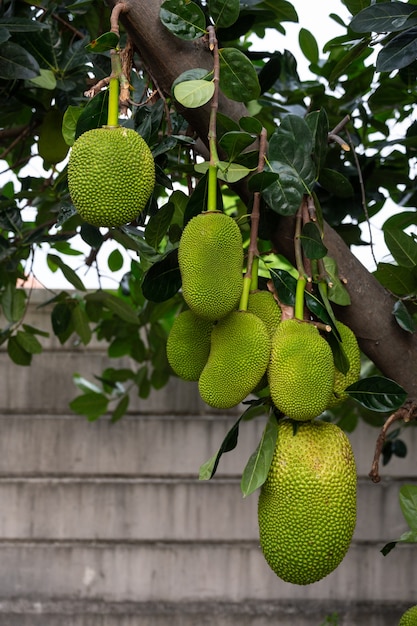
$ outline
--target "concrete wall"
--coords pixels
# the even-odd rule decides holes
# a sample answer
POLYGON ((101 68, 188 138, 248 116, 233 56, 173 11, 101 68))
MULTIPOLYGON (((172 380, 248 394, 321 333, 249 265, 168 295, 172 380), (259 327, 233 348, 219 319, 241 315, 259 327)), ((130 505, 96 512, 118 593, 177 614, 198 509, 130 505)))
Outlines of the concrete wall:
MULTIPOLYGON (((270 626, 274 624, 293 626, 320 626, 328 615, 338 614, 338 626, 396 626, 403 610, 416 602, 417 551, 415 545, 401 546, 384 558, 379 549, 406 529, 398 504, 398 490, 406 482, 417 482, 417 428, 408 428, 403 437, 410 450, 405 460, 395 459, 382 469, 384 479, 376 486, 368 478, 377 431, 362 424, 351 437, 357 461, 359 477, 359 518, 351 550, 337 570, 319 583, 300 588, 280 581, 267 566, 259 550, 255 494, 243 500, 239 485, 242 468, 258 442, 264 421, 257 420, 242 425, 238 448, 223 457, 216 477, 209 483, 198 482, 198 467, 214 453, 239 412, 212 412, 199 400, 195 385, 174 380, 146 401, 134 399, 128 416, 112 426, 105 417, 94 423, 70 413, 67 403, 78 393, 72 382, 72 372, 99 373, 107 361, 104 347, 96 344, 87 349, 69 345, 61 348, 53 336, 45 341, 45 352, 35 358, 32 368, 14 367, 3 350, 0 359, 0 626, 270 626)), ((48 311, 31 305, 27 322, 48 329, 48 311)))

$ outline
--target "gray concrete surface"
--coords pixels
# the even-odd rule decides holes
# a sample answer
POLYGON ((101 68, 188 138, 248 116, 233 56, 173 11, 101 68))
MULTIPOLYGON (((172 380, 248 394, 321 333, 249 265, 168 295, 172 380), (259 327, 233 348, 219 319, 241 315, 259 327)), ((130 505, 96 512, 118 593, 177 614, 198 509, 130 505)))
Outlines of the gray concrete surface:
MULTIPOLYGON (((266 565, 259 548, 256 513, 257 494, 242 499, 239 482, 245 462, 258 443, 265 420, 261 418, 242 424, 237 449, 223 456, 216 477, 210 482, 198 482, 198 467, 214 453, 241 411, 213 412, 199 400, 195 385, 175 380, 147 400, 133 399, 128 416, 113 426, 104 418, 92 423, 69 412, 68 403, 78 393, 71 379, 75 371, 89 378, 108 364, 105 347, 97 342, 87 348, 70 343, 62 347, 53 337, 45 340, 45 353, 35 357, 32 368, 15 367, 0 348, 0 626, 274 626, 321 626, 331 614, 338 626, 397 626, 400 614, 417 600, 415 582, 417 571, 417 545, 402 546, 383 558, 380 548, 407 529, 398 504, 398 489, 405 483, 417 483, 417 428, 406 428, 402 437, 410 450, 405 460, 396 458, 381 470, 383 481, 376 486, 367 478, 378 431, 363 423, 351 436, 358 468, 358 522, 351 548, 339 568, 322 581, 302 588, 280 581, 266 565)), ((31 307, 27 322, 47 329, 48 310, 31 307)))

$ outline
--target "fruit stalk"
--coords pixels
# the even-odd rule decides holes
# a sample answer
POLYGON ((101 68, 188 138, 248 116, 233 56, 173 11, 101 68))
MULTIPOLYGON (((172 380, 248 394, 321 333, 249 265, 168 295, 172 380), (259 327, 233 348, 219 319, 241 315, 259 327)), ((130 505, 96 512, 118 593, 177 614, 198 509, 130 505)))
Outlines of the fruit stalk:
POLYGON ((211 102, 208 136, 210 157, 208 175, 208 188, 207 211, 217 211, 217 172, 219 159, 217 149, 217 137, 216 124, 218 107, 219 87, 219 77, 220 67, 217 40, 213 26, 209 26, 209 46, 213 53, 213 74, 214 91, 211 102))
POLYGON ((302 320, 304 319, 304 294, 307 280, 306 279, 306 272, 304 266, 302 255, 301 239, 302 215, 304 200, 298 211, 296 217, 296 221, 294 241, 294 246, 296 265, 298 272, 295 301, 295 318, 302 320))

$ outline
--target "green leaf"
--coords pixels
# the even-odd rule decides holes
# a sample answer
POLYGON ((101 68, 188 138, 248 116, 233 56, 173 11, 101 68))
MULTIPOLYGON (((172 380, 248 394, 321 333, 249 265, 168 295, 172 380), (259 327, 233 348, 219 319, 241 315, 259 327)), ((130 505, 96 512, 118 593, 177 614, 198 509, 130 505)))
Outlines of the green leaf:
POLYGON ((119 37, 115 32, 111 32, 104 33, 96 39, 93 40, 85 47, 87 52, 96 53, 102 53, 108 51, 112 49, 117 48, 119 41, 119 37))
POLYGON ((249 459, 243 471, 241 482, 241 490, 244 497, 248 496, 254 491, 263 485, 266 479, 270 467, 274 452, 278 433, 278 424, 275 415, 271 414, 266 425, 259 443, 256 449, 249 459))
POLYGON ((0 26, 5 28, 11 32, 35 32, 44 31, 50 29, 49 24, 43 22, 25 18, 21 17, 11 16, 0 18, 0 26))
POLYGON ((27 366, 31 364, 32 354, 26 351, 21 345, 17 339, 15 335, 9 338, 7 345, 7 351, 10 358, 15 364, 23 366, 27 366))
POLYGON ((178 264, 178 250, 176 249, 167 254, 162 260, 152 265, 145 275, 142 285, 142 289, 144 297, 149 300, 155 302, 162 302, 169 299, 175 295, 181 286, 181 276, 178 264))
POLYGON ((19 330, 16 334, 16 338, 18 343, 24 350, 30 354, 38 354, 42 352, 42 346, 39 341, 32 333, 24 332, 19 330))
POLYGON ((350 22, 350 28, 355 32, 359 33, 376 32, 378 33, 402 30, 407 26, 411 26, 413 23, 417 24, 417 18, 415 17, 407 23, 408 18, 416 11, 416 6, 400 2, 381 2, 365 8, 356 15, 350 22))
POLYGON ((395 411, 403 405, 407 397, 406 391, 394 381, 390 379, 378 376, 373 376, 362 379, 346 388, 345 392, 363 406, 368 409, 379 412, 395 411))
POLYGON ((101 393, 90 392, 77 397, 71 401, 69 405, 71 410, 78 414, 85 415, 89 420, 94 421, 107 411, 108 403, 107 397, 101 393))
POLYGON ((34 57, 22 47, 16 43, 7 41, 1 45, 0 54, 0 78, 7 80, 16 80, 18 79, 29 80, 34 78, 40 74, 40 68, 38 63, 34 57))
POLYGON ((401 486, 399 495, 400 505, 403 515, 409 526, 414 532, 417 532, 417 485, 409 484, 401 486))
POLYGON ((57 336, 61 335, 67 331, 70 325, 72 318, 72 308, 65 302, 58 302, 54 307, 51 313, 51 321, 53 330, 55 335, 57 336))
POLYGON ((138 316, 136 311, 126 302, 120 298, 109 293, 101 292, 103 296, 102 300, 105 307, 109 309, 113 313, 129 324, 138 325, 140 324, 138 316))
POLYGON ((124 416, 127 411, 129 405, 129 401, 130 399, 128 395, 124 395, 119 401, 116 406, 114 410, 112 412, 110 422, 114 423, 118 421, 124 416))
POLYGON ((244 150, 254 143, 255 139, 251 134, 245 132, 237 131, 232 131, 223 134, 219 142, 220 147, 226 152, 230 160, 231 161, 235 160, 244 150))
POLYGON ((400 69, 405 67, 412 63, 417 58, 417 28, 410 28, 410 29, 397 35, 382 48, 377 57, 376 64, 376 70, 382 72, 389 72, 396 69, 400 69))
POLYGON ((75 288, 81 291, 87 291, 83 283, 74 270, 63 262, 63 261, 58 255, 48 254, 47 257, 48 263, 54 265, 61 270, 65 277, 67 281, 71 283, 75 288))
POLYGON ((331 282, 328 286, 328 297, 330 301, 340 306, 346 306, 351 304, 351 301, 349 293, 339 278, 339 274, 336 261, 332 257, 325 256, 323 259, 325 269, 331 282))
POLYGON ((52 70, 45 69, 41 68, 39 76, 33 77, 35 78, 30 79, 30 83, 34 85, 43 89, 52 90, 56 88, 57 83, 55 75, 52 70))
POLYGON ((279 174, 272 172, 265 171, 254 174, 249 180, 248 183, 248 187, 250 191, 255 192, 262 192, 268 188, 271 185, 279 180, 279 174))
POLYGON ((299 42, 300 48, 306 58, 313 64, 317 64, 319 60, 319 51, 316 39, 311 32, 304 28, 301 28, 299 32, 299 42))
POLYGON ((63 117, 62 134, 66 143, 70 146, 72 146, 75 140, 76 129, 78 120, 82 112, 81 108, 77 106, 69 105, 66 110, 63 117))
POLYGON ((320 232, 317 226, 314 222, 308 222, 303 226, 300 238, 303 250, 306 257, 310 259, 321 259, 326 255, 327 249, 323 242, 320 232))
POLYGON ((165 0, 161 6, 160 11, 160 18, 163 25, 172 33, 181 39, 186 40, 194 40, 203 36, 206 31, 206 20, 203 11, 195 3, 188 0, 165 0))
POLYGON ((223 441, 218 452, 206 462, 201 465, 199 472, 199 480, 210 480, 215 475, 221 456, 225 453, 231 451, 236 448, 238 440, 240 423, 244 414, 238 418, 238 419, 229 431, 223 441))
POLYGON ((81 238, 91 247, 97 249, 101 246, 104 240, 103 236, 99 228, 88 223, 84 222, 81 226, 80 231, 81 238))
POLYGON ((398 265, 411 268, 417 266, 417 241, 411 236, 399 229, 384 229, 384 236, 385 242, 388 248, 398 265))
POLYGON ((287 115, 283 120, 280 126, 272 135, 269 143, 268 160, 270 169, 274 172, 279 174, 279 180, 274 183, 264 190, 263 195, 265 200, 273 210, 282 215, 294 215, 299 208, 303 195, 310 192, 315 181, 315 168, 311 155, 313 146, 311 130, 307 124, 302 118, 295 115, 287 115))
POLYGON ((305 294, 305 303, 307 307, 320 321, 333 327, 334 325, 333 316, 329 315, 329 312, 321 299, 315 293, 306 291, 305 294))
POLYGON ((108 257, 107 262, 109 268, 112 272, 116 272, 120 270, 123 266, 124 262, 124 258, 122 254, 119 249, 116 248, 110 253, 108 257))
POLYGON ((240 51, 234 48, 223 48, 219 50, 220 64, 220 81, 219 83, 221 91, 230 99, 241 102, 245 102, 256 99, 260 94, 260 87, 256 71, 250 60, 240 51))
POLYGON ((197 108, 202 106, 208 102, 212 98, 215 89, 214 82, 209 82, 201 79, 199 80, 190 80, 177 84, 174 88, 174 96, 176 100, 186 108, 197 108))
POLYGON ((393 314, 399 326, 404 330, 408 332, 412 333, 416 332, 416 324, 414 320, 404 303, 399 299, 394 305, 393 310, 393 314))
POLYGON ((80 302, 72 310, 72 323, 75 331, 84 345, 86 345, 90 342, 92 334, 89 324, 89 319, 83 306, 80 302))
POLYGON ((322 187, 337 197, 344 198, 348 198, 354 196, 354 190, 350 181, 339 172, 327 168, 323 168, 320 173, 318 181, 322 187))
POLYGON ((172 220, 175 210, 175 206, 173 202, 169 202, 161 207, 155 214, 151 216, 145 229, 145 241, 156 250, 157 250, 164 237, 166 236, 168 228, 172 220))
POLYGON ((284 304, 290 306, 294 306, 297 281, 290 273, 285 270, 270 268, 270 272, 273 283, 278 295, 279 300, 284 304))
POLYGON ((239 123, 240 128, 245 132, 254 135, 260 135, 262 131, 262 124, 257 118, 248 116, 243 116, 245 117, 240 118, 239 123))
POLYGON ((78 118, 76 128, 75 139, 88 130, 100 127, 107 124, 108 98, 108 89, 100 92, 90 100, 87 103, 78 118))
POLYGON ((396 295, 403 296, 416 293, 417 289, 417 279, 414 274, 409 268, 396 266, 388 263, 378 263, 377 269, 373 274, 382 285, 396 295))
POLYGON ((240 10, 240 4, 239 0, 209 0, 208 4, 209 12, 214 21, 217 28, 228 28, 236 22, 239 16, 240 10))
MULTIPOLYGON (((217 178, 226 182, 230 183, 234 183, 245 178, 249 174, 251 170, 244 166, 237 163, 231 163, 223 161, 218 161, 217 178)), ((205 162, 198 163, 195 165, 195 169, 198 173, 205 174, 209 170, 209 164, 206 160, 205 162)))
POLYGON ((24 290, 17 288, 12 283, 8 283, 1 298, 1 303, 4 315, 9 322, 14 323, 19 321, 24 315, 26 308, 26 294, 24 290))
POLYGON ((328 142, 329 124, 327 114, 325 110, 322 108, 318 111, 314 111, 306 115, 305 120, 311 132, 313 140, 313 145, 312 156, 316 167, 317 173, 321 171, 324 165, 328 151, 328 142))

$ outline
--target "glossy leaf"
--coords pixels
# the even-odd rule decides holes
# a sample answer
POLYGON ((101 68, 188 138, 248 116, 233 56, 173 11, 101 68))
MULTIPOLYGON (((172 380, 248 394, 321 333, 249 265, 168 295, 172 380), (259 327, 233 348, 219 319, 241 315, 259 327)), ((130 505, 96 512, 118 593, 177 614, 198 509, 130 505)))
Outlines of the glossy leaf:
POLYGON ((222 92, 229 98, 236 101, 245 102, 256 99, 260 93, 260 88, 257 74, 252 63, 242 52, 235 48, 223 48, 219 50, 220 64, 220 80, 219 85, 222 92))
POLYGON ((92 40, 86 47, 86 51, 94 53, 102 53, 108 51, 117 47, 119 42, 119 37, 116 33, 112 32, 106 32, 101 35, 96 39, 92 40))
POLYGON ((217 453, 207 461, 201 465, 199 472, 199 480, 210 480, 215 475, 221 456, 225 453, 231 451, 236 448, 238 441, 240 423, 243 416, 240 416, 233 426, 228 432, 221 445, 217 453))
POLYGON ((384 236, 385 242, 388 248, 398 265, 411 268, 417 266, 417 241, 411 236, 398 229, 384 229, 384 236))
POLYGON ((167 254, 163 259, 152 265, 145 275, 142 285, 143 294, 145 298, 153 302, 162 302, 174 296, 178 291, 181 286, 181 276, 178 264, 178 250, 176 249, 167 254))
POLYGON ((322 259, 327 253, 327 249, 323 242, 320 232, 317 226, 314 222, 308 222, 303 226, 300 239, 305 256, 310 259, 322 259))
POLYGON ((239 0, 209 0, 208 5, 209 12, 214 21, 217 28, 227 28, 234 24, 238 19, 240 11, 240 4, 239 0))
POLYGON ((316 171, 320 172, 324 165, 328 149, 328 141, 329 125, 327 113, 322 107, 319 111, 313 111, 306 116, 305 120, 311 132, 313 141, 312 156, 316 167, 316 171))
POLYGON ((271 185, 279 180, 279 174, 272 172, 264 171, 255 174, 249 179, 248 184, 248 188, 253 192, 262 192, 268 188, 271 185))
POLYGON ((16 339, 19 344, 24 350, 30 354, 39 354, 43 351, 42 346, 37 338, 32 333, 26 332, 20 330, 15 335, 16 339))
POLYGON ((169 202, 161 207, 155 215, 151 216, 145 229, 145 241, 156 250, 166 235, 169 226, 173 217, 175 209, 175 205, 171 202, 169 202))
POLYGON ((30 79, 30 83, 39 87, 43 89, 46 89, 51 91, 55 89, 57 85, 57 81, 54 72, 51 70, 40 68, 39 75, 34 77, 30 79))
POLYGON ((320 173, 318 181, 322 187, 337 197, 344 198, 348 198, 354 196, 354 190, 352 185, 348 178, 335 170, 323 168, 320 173))
POLYGON ((313 34, 305 28, 301 28, 299 32, 299 42, 300 48, 307 60, 314 64, 318 63, 319 59, 319 51, 317 42, 313 34))
POLYGON ((374 275, 382 285, 396 295, 403 296, 415 293, 417 292, 417 278, 410 268, 396 266, 388 263, 378 263, 377 269, 374 273, 374 275))
POLYGON ((274 414, 271 414, 265 427, 260 441, 256 449, 249 459, 243 471, 241 482, 241 490, 244 497, 249 495, 262 486, 266 479, 270 467, 274 452, 278 433, 278 423, 274 414))
POLYGON ((13 336, 8 339, 7 345, 7 349, 8 355, 13 362, 18 365, 25 366, 30 366, 32 359, 32 354, 23 348, 15 336, 13 336))
POLYGON ((271 89, 279 78, 280 76, 283 64, 282 61, 282 53, 276 53, 271 56, 267 63, 263 66, 259 73, 259 81, 261 94, 263 94, 271 89))
POLYGON ((332 257, 325 256, 323 260, 326 272, 331 282, 328 286, 328 296, 329 300, 340 306, 346 306, 352 303, 348 291, 340 279, 336 261, 332 257))
POLYGON ((408 332, 412 333, 416 332, 416 324, 413 318, 404 303, 399 299, 394 305, 393 310, 393 314, 399 326, 404 330, 408 332))
POLYGON ((81 291, 87 291, 82 281, 73 269, 63 262, 61 258, 56 255, 52 254, 48 254, 47 259, 48 263, 53 265, 60 269, 68 282, 72 284, 75 288, 81 291))
POLYGON ((34 57, 21 46, 13 42, 7 41, 1 45, 0 52, 0 79, 11 80, 24 79, 28 80, 34 78, 40 74, 40 68, 38 63, 34 57))
POLYGON ((75 140, 76 130, 78 120, 83 110, 79 107, 70 105, 66 110, 63 117, 62 129, 62 133, 67 145, 72 146, 75 140))
POLYGON ((206 22, 204 14, 198 5, 191 1, 183 0, 165 0, 161 6, 160 11, 160 18, 162 23, 168 30, 181 39, 186 40, 194 40, 203 36, 206 31, 206 22))
POLYGON ((253 117, 246 116, 239 119, 239 124, 240 128, 245 132, 250 134, 259 135, 262 130, 262 124, 257 118, 253 117))
POLYGON ((279 180, 274 183, 263 192, 265 200, 273 210, 282 215, 293 215, 299 208, 303 195, 310 192, 315 181, 315 168, 311 155, 313 146, 311 130, 305 121, 300 117, 293 115, 288 115, 283 120, 279 128, 272 135, 269 143, 268 160, 270 169, 274 172, 279 174, 279 180))
MULTIPOLYGON (((223 161, 219 161, 218 164, 217 174, 217 178, 226 182, 230 183, 234 183, 246 177, 250 172, 248 168, 242 165, 235 163, 231 163, 223 161)), ((208 170, 209 166, 209 162, 203 162, 195 164, 195 170, 201 174, 205 174, 208 170)))
POLYGON ((188 108, 197 108, 209 102, 213 95, 215 87, 213 82, 209 82, 205 80, 189 80, 178 84, 174 88, 174 95, 177 101, 185 107, 188 108))
POLYGON ((100 92, 89 101, 82 111, 78 118, 76 126, 75 139, 85 132, 91 129, 100 127, 107 124, 108 98, 108 90, 100 92))
POLYGON ((51 321, 54 334, 58 336, 66 332, 71 322, 72 314, 72 308, 65 302, 58 302, 54 307, 51 314, 51 321))
POLYGON ((90 392, 77 397, 71 401, 69 405, 72 411, 78 414, 84 415, 91 421, 95 420, 105 413, 108 407, 108 400, 106 396, 101 393, 90 392))
POLYGON ((219 142, 220 147, 226 152, 231 162, 235 159, 247 148, 255 141, 254 137, 250 134, 245 132, 235 131, 231 131, 223 134, 219 142))
POLYGON ((107 261, 108 266, 109 268, 112 272, 116 272, 120 270, 123 266, 124 262, 124 259, 122 254, 119 249, 115 248, 109 255, 107 261))
POLYGON ((289 273, 286 270, 270 268, 270 272, 273 283, 278 295, 279 300, 284 304, 290 306, 294 306, 297 280, 289 273))
POLYGON ((416 10, 415 6, 401 2, 385 2, 377 3, 365 8, 352 19, 350 23, 350 27, 353 31, 358 33, 377 32, 377 33, 398 31, 417 23, 417 17, 413 17, 409 22, 410 17, 416 10))
POLYGON ((362 379, 348 387, 345 391, 347 394, 366 408, 374 411, 383 412, 394 411, 402 406, 407 398, 407 394, 403 388, 394 381, 390 379, 378 376, 373 376, 362 379))
POLYGON ((417 26, 397 35, 382 48, 377 57, 376 64, 376 70, 382 72, 389 72, 396 69, 400 69, 405 67, 412 63, 417 58, 417 26))

